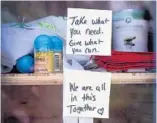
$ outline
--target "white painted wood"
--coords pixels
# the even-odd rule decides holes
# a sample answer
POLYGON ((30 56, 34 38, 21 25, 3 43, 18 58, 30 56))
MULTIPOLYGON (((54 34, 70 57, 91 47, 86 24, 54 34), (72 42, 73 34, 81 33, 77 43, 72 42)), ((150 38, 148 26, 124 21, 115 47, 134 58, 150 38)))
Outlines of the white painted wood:
POLYGON ((79 118, 73 117, 63 117, 63 123, 79 123, 79 118))
POLYGON ((93 118, 83 118, 69 117, 63 117, 63 123, 94 123, 94 122, 93 118))
POLYGON ((94 119, 92 118, 79 118, 79 123, 94 123, 94 119))

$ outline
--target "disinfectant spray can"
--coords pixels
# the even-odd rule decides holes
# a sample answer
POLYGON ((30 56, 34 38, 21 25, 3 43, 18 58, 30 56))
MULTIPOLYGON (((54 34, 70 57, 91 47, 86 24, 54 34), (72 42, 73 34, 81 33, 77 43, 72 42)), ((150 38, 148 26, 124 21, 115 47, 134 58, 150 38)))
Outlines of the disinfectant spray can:
POLYGON ((56 36, 51 36, 51 39, 54 45, 53 50, 54 52, 53 57, 54 63, 53 64, 54 68, 54 72, 62 72, 63 70, 63 41, 60 37, 56 36))
POLYGON ((53 70, 54 66, 53 68, 53 43, 51 39, 48 35, 40 35, 35 39, 34 46, 34 53, 35 61, 35 65, 34 69, 35 73, 49 73, 53 72, 54 68, 53 70))

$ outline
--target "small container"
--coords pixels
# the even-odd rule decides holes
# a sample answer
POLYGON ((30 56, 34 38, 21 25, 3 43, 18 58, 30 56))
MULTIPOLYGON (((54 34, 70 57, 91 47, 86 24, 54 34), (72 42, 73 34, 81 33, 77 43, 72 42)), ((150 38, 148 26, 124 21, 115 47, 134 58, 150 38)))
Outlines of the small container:
POLYGON ((57 36, 51 36, 51 40, 52 40, 54 45, 53 50, 54 52, 53 57, 54 63, 53 61, 54 65, 53 63, 54 68, 54 72, 63 72, 63 43, 62 39, 57 36))
POLYGON ((136 52, 147 52, 148 50, 148 32, 149 28, 148 27, 148 22, 149 21, 145 20, 145 10, 141 9, 125 9, 127 10, 118 11, 113 13, 113 49, 119 51, 136 52))
POLYGON ((40 35, 35 39, 34 46, 34 51, 35 63, 35 67, 34 69, 35 73, 49 73, 53 72, 54 68, 53 70, 54 67, 53 66, 53 42, 52 42, 50 37, 47 35, 40 35))

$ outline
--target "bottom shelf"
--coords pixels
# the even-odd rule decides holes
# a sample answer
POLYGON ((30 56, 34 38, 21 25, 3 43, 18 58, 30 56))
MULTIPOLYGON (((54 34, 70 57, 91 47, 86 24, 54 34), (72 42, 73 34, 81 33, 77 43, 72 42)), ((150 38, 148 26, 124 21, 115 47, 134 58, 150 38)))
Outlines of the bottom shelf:
MULTIPOLYGON (((1 79, 2 85, 62 85, 63 83, 63 74, 61 73, 53 73, 49 74, 1 74, 1 79)), ((112 84, 147 84, 156 83, 155 81, 156 77, 156 73, 112 73, 112 84)))
MULTIPOLYGON (((28 123, 63 123, 62 119, 63 119, 62 115, 63 107, 63 89, 61 85, 59 86, 51 86, 46 86, 11 86, 2 86, 2 105, 1 114, 2 120, 7 117, 13 114, 17 115, 17 111, 20 113, 20 112, 24 112, 29 119, 30 117, 30 122, 28 123)), ((110 97, 110 118, 108 119, 95 119, 95 123, 152 123, 156 116, 155 110, 154 109, 156 97, 155 98, 155 93, 154 89, 156 88, 156 84, 145 84, 129 85, 125 84, 125 85, 118 84, 118 85, 114 84, 111 88, 110 97)), ((19 118, 21 119, 21 114, 18 115, 19 118)), ((102 101, 106 99, 102 97, 102 101)), ((24 121, 20 123, 25 123, 25 121, 24 121)))

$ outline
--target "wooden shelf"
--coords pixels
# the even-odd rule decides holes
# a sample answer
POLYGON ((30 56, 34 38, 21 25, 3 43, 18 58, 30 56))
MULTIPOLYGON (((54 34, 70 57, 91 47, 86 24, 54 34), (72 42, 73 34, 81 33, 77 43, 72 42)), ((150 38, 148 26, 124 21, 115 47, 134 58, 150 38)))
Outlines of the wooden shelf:
MULTIPOLYGON (((53 73, 49 74, 3 74, 1 75, 2 85, 62 85, 63 83, 63 74, 61 73, 53 73)), ((156 73, 112 73, 112 84, 148 84, 155 83, 156 75, 156 73)))

